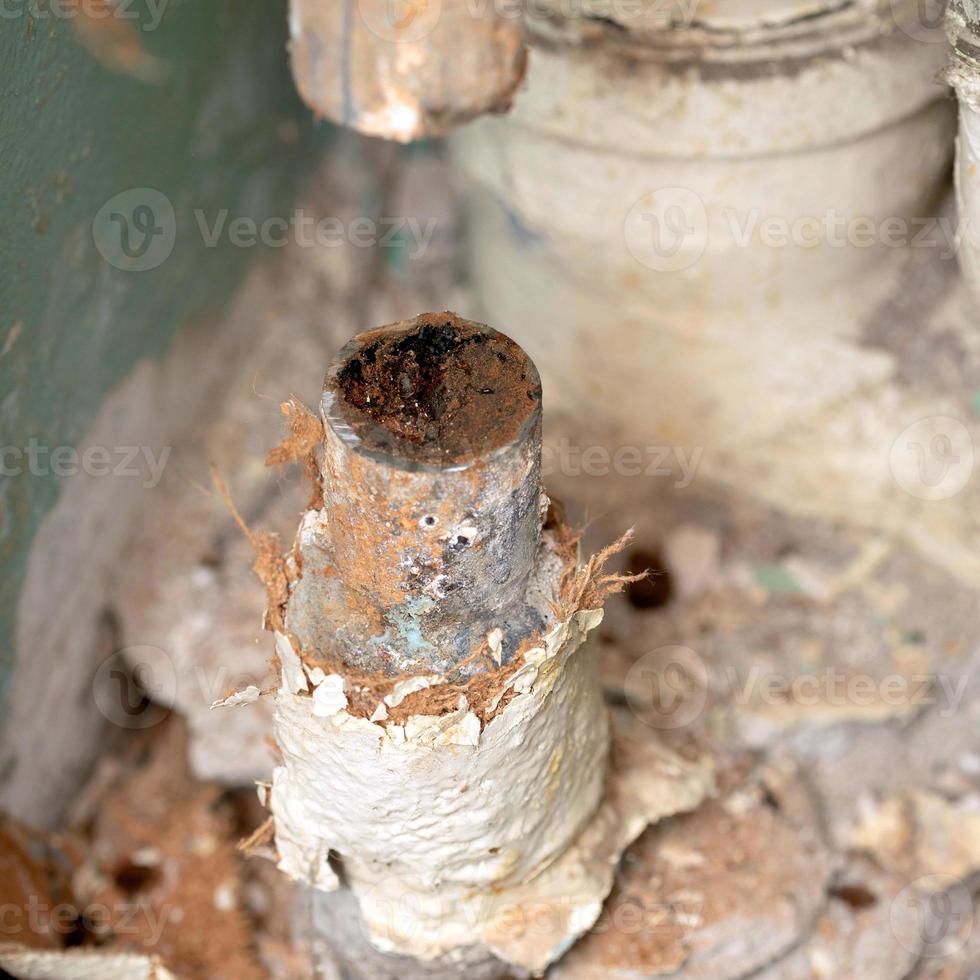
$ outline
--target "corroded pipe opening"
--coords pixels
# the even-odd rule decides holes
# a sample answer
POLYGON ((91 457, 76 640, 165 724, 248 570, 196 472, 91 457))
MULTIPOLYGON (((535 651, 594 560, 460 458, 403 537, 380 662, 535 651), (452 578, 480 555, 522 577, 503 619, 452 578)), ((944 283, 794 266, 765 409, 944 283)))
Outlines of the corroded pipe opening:
POLYGON ((324 410, 328 422, 341 431, 350 430, 365 451, 388 455, 397 463, 448 466, 462 465, 532 434, 541 412, 541 388, 537 370, 523 350, 507 337, 486 326, 474 324, 450 314, 426 314, 399 329, 385 328, 358 336, 341 351, 325 383, 324 410))
POLYGON ((327 373, 321 404, 324 426, 322 531, 303 552, 304 577, 290 608, 296 633, 329 640, 330 651, 360 669, 392 673, 445 672, 466 661, 472 671, 505 662, 550 616, 534 578, 541 557, 544 498, 540 483, 541 389, 537 370, 518 344, 494 330, 447 313, 429 314, 356 336, 343 348, 327 373), (473 656, 492 648, 493 658, 473 656))

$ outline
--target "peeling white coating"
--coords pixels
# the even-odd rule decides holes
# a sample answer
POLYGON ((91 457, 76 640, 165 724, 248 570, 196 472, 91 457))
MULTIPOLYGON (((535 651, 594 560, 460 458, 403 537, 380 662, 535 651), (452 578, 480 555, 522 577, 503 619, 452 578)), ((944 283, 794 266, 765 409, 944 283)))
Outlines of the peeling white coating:
POLYGON ((258 700, 262 693, 260 688, 254 685, 249 685, 241 691, 234 692, 229 696, 213 701, 210 706, 211 710, 220 707, 243 706, 253 703, 258 700))
POLYGON ((284 634, 276 632, 275 637, 276 649, 282 670, 282 686, 292 693, 307 692, 309 688, 307 677, 299 660, 293 652, 290 642, 284 634))
POLYGON ((671 815, 692 810, 714 789, 714 773, 709 761, 686 761, 649 738, 638 740, 612 726, 617 765, 610 769, 603 801, 583 831, 557 859, 533 879, 504 887, 471 892, 462 897, 444 888, 426 889, 416 875, 398 875, 384 880, 379 887, 362 888, 358 894, 361 915, 373 943, 378 949, 412 955, 424 959, 480 949, 537 975, 594 925, 610 888, 622 851, 650 824, 671 815))
POLYGON ((389 707, 397 707, 409 695, 418 691, 437 685, 446 683, 445 678, 435 675, 430 676, 420 675, 395 684, 391 694, 384 697, 384 704, 389 707))
MULTIPOLYGON (((327 861, 331 850, 341 857, 351 888, 373 908, 402 906, 406 891, 412 893, 415 935, 388 943, 416 952, 462 939, 451 935, 467 923, 452 916, 465 914, 465 903, 535 878, 572 844, 600 806, 608 747, 608 724, 593 657, 581 643, 602 618, 602 611, 589 609, 556 626, 507 683, 518 693, 484 728, 461 694, 456 711, 440 716, 413 715, 401 726, 383 718, 371 722, 341 709, 324 718, 316 714, 316 696, 297 691, 292 680, 303 669, 288 642, 279 642, 283 682, 277 695, 276 732, 284 763, 274 772, 271 806, 275 819, 279 867, 290 876, 326 891, 338 887, 338 878, 327 861)), ((601 898, 591 897, 586 905, 597 913, 601 898)), ((593 916, 582 909, 568 921, 593 916)))
POLYGON ((338 674, 324 675, 316 685, 313 692, 313 715, 320 718, 332 717, 347 708, 348 700, 345 693, 345 679, 338 674))
POLYGON ((487 636, 487 642, 492 656, 497 665, 501 665, 503 652, 502 647, 503 635, 502 631, 499 627, 490 631, 487 636))

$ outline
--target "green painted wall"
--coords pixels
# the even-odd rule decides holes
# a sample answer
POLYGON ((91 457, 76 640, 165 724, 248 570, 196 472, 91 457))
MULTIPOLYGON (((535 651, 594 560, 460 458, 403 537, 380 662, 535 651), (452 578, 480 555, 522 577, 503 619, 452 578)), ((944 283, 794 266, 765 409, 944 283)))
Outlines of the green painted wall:
MULTIPOLYGON (((194 210, 261 216, 286 213, 300 168, 314 158, 317 140, 308 114, 295 96, 286 60, 286 0, 122 0, 115 17, 100 18, 102 0, 1 0, 0 11, 0 369, 0 447, 76 445, 107 393, 140 358, 165 353, 178 331, 221 308, 248 263, 262 257, 258 248, 206 247, 193 216, 194 210), (149 188, 161 193, 132 192, 103 209, 105 203, 131 188, 149 188)), ((0 703, 10 678, 16 608, 32 537, 60 491, 57 476, 0 475, 0 703)), ((6 457, 7 469, 18 468, 17 460, 6 457)))

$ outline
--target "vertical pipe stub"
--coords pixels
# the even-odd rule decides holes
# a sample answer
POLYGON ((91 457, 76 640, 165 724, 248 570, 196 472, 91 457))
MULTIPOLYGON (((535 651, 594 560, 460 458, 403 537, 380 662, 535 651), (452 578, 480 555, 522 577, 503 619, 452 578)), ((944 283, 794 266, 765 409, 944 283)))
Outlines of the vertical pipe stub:
POLYGON ((389 671, 446 670, 486 647, 489 632, 500 628, 504 660, 543 620, 526 598, 540 547, 543 509, 540 479, 541 385, 535 365, 514 341, 491 328, 439 312, 356 335, 340 352, 326 375, 321 405, 325 434, 322 474, 331 573, 343 591, 345 614, 334 633, 346 661, 364 669, 389 671))

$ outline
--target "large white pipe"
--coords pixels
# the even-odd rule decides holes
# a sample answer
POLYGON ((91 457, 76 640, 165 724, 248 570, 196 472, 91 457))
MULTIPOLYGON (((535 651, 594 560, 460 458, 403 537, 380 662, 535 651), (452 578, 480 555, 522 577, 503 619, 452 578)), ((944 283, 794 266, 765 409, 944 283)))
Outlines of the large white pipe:
POLYGON ((962 579, 980 582, 980 559, 970 544, 978 529, 976 485, 969 483, 978 426, 957 391, 908 374, 887 303, 903 290, 903 269, 916 246, 953 253, 955 232, 935 219, 952 153, 954 119, 940 76, 947 56, 944 36, 916 19, 921 5, 908 1, 839 3, 745 2, 693 6, 693 20, 655 24, 623 16, 617 28, 595 18, 533 18, 529 77, 508 118, 480 120, 451 138, 456 158, 471 177, 471 251, 482 313, 508 328, 539 362, 562 433, 581 445, 677 446, 699 457, 698 475, 802 516, 875 528, 905 539, 962 579))

